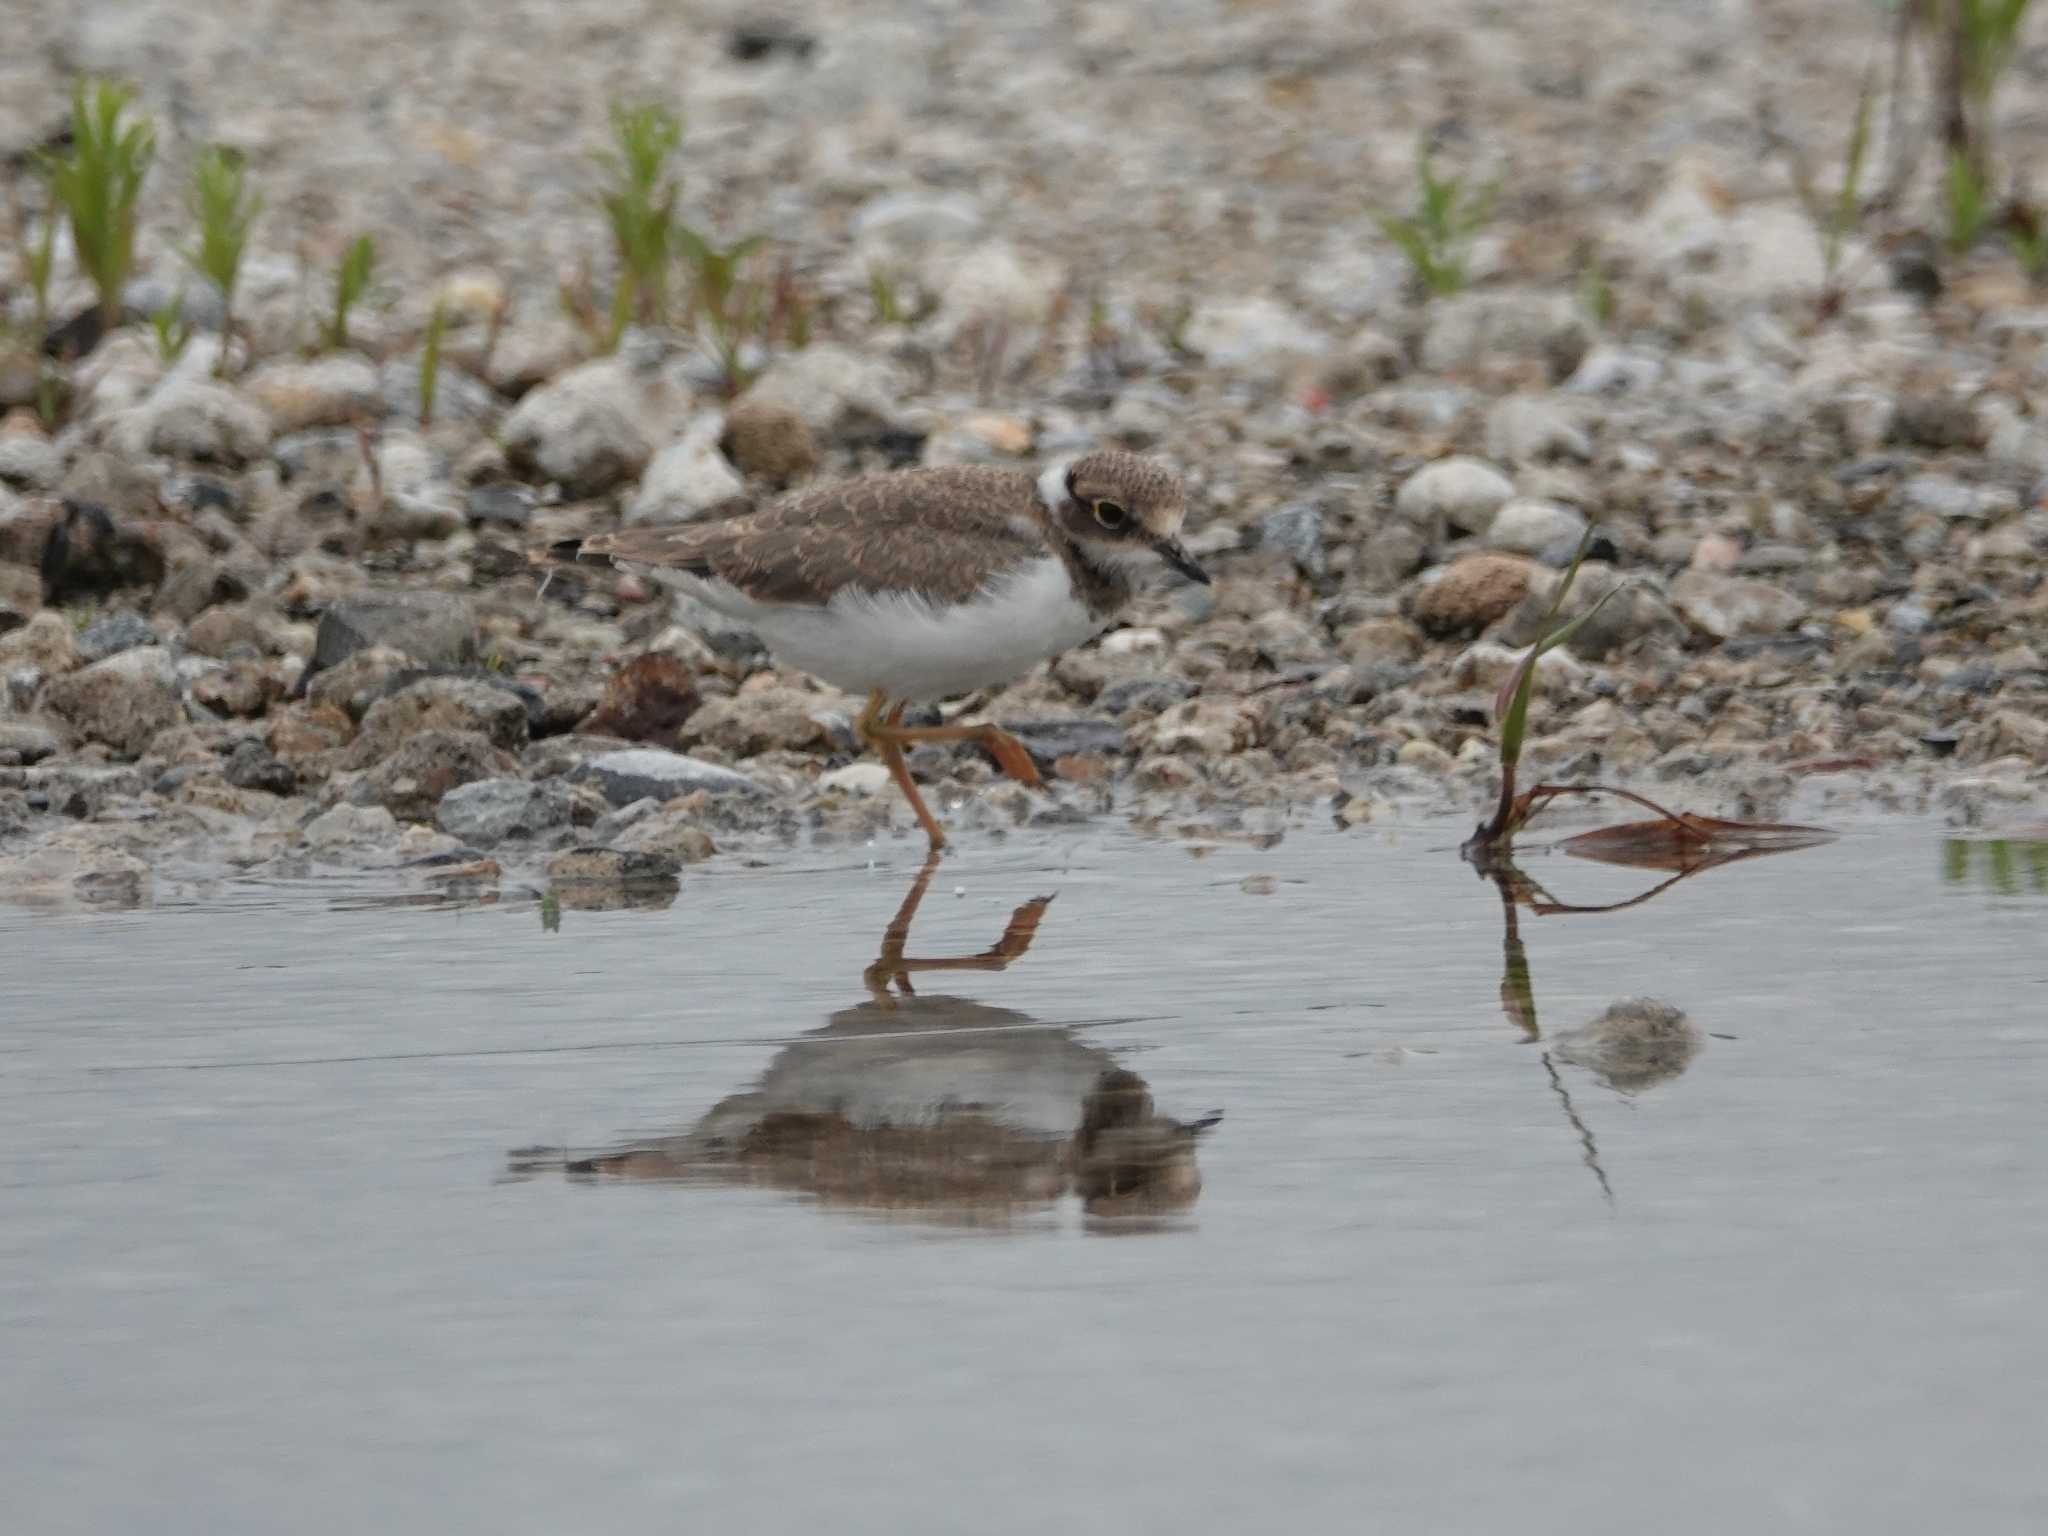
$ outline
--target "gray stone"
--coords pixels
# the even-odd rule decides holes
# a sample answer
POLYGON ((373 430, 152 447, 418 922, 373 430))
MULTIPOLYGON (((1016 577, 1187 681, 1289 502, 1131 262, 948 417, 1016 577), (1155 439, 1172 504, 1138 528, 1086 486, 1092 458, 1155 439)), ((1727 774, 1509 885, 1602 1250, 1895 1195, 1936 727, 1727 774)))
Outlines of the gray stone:
POLYGON ((699 862, 714 855, 717 850, 709 834, 690 812, 679 810, 672 812, 657 808, 638 818, 616 838, 614 846, 627 852, 648 853, 685 863, 699 862))
POLYGON ((786 408, 802 418, 817 440, 828 441, 894 424, 909 383, 895 366, 833 343, 816 343, 774 361, 751 385, 742 399, 786 408))
MULTIPOLYGON (((433 422, 460 421, 488 425, 503 411, 503 403, 488 384, 444 359, 435 370, 433 422)), ((418 348, 387 361, 380 371, 377 389, 382 408, 395 417, 416 423, 420 419, 422 403, 420 384, 424 357, 418 348)))
POLYGON ((852 218, 852 233, 860 245, 894 253, 909 252, 933 246, 966 243, 978 236, 984 222, 976 200, 964 194, 914 190, 879 194, 861 205, 852 218))
POLYGON ((1322 511, 1312 503, 1298 502, 1283 507, 1263 518, 1259 526, 1259 548, 1286 554, 1303 574, 1313 577, 1323 575, 1327 568, 1327 559, 1323 541, 1324 519, 1322 511))
POLYGON ((1189 317, 1182 333, 1184 344, 1211 365, 1228 369, 1322 355, 1333 347, 1333 339, 1285 305, 1269 297, 1255 296, 1247 298, 1213 299, 1201 302, 1189 317))
POLYGON ((422 730, 471 732, 484 736, 500 749, 517 752, 528 743, 529 718, 525 701, 518 692, 478 677, 455 675, 430 675, 405 682, 402 673, 393 691, 374 701, 362 717, 360 734, 350 750, 351 762, 366 765, 422 730))
POLYGON ((6 634, 25 627, 42 608, 43 580, 34 567, 8 562, 0 562, 0 634, 6 634))
POLYGON ((97 662, 124 651, 139 647, 160 645, 160 638, 152 626, 139 615, 124 611, 114 613, 91 624, 78 636, 77 645, 80 654, 87 663, 97 662))
POLYGON ((765 793, 762 787, 744 775, 718 765, 676 753, 650 748, 636 748, 587 759, 570 770, 566 777, 572 782, 592 782, 615 808, 646 797, 664 801, 702 790, 714 794, 765 793))
POLYGON ((679 402, 668 397, 669 387, 635 369, 627 358, 615 355, 576 367, 527 394, 504 420, 499 438, 511 461, 525 471, 560 485, 572 497, 599 496, 642 474, 657 447, 653 419, 665 405, 672 411, 679 402))
POLYGON ((312 359, 287 358, 263 362, 240 381, 241 390, 268 412, 280 432, 298 432, 313 427, 345 427, 364 417, 376 418, 384 414, 376 366, 366 356, 340 351, 312 359))
POLYGON ((510 839, 529 839, 569 824, 572 808, 569 795, 557 784, 536 784, 520 778, 489 778, 458 786, 443 797, 436 811, 436 824, 444 831, 474 846, 489 847, 510 839))
POLYGON ((326 851, 372 844, 387 844, 396 840, 398 833, 397 819, 383 806, 340 804, 309 820, 300 830, 304 838, 315 850, 326 851))
POLYGON ((380 804, 401 820, 427 821, 451 789, 478 780, 516 774, 518 761, 492 744, 488 738, 472 731, 427 730, 411 736, 359 778, 350 797, 358 804, 380 804))
POLYGON ((625 522, 631 525, 680 522, 693 518, 728 500, 746 493, 746 483, 726 459, 719 446, 724 424, 722 414, 711 413, 693 422, 683 437, 654 455, 625 514, 625 522))
POLYGON ((1808 610, 1801 599, 1765 581, 1688 569, 1672 582, 1671 597, 1677 612, 1695 629, 1718 640, 1743 635, 1775 635, 1800 624, 1808 610))
POLYGON ((1495 549, 1531 556, 1552 565, 1567 565, 1579 545, 1588 526, 1584 516, 1567 507, 1533 498, 1515 498, 1504 504, 1496 514, 1487 533, 1487 543, 1495 549))
POLYGON ((425 440, 411 432, 390 432, 379 437, 373 450, 379 470, 373 483, 367 466, 358 463, 354 488, 356 503, 374 507, 368 524, 374 532, 395 539, 440 539, 461 531, 466 522, 463 498, 448 477, 445 461, 425 440))
POLYGON ((63 472, 63 454, 53 441, 34 433, 8 432, 0 435, 0 481, 30 491, 48 491, 59 485, 63 472))
POLYGON ((1395 512, 1412 523, 1425 528, 1435 528, 1445 523, 1473 534, 1487 529, 1502 506, 1514 495, 1515 485, 1505 474, 1484 461, 1464 456, 1452 456, 1424 466, 1403 483, 1395 498, 1395 512))
POLYGON ((111 427, 114 446, 130 455, 159 454, 178 459, 238 465, 263 457, 275 430, 267 411, 232 388, 206 379, 173 375, 138 404, 120 415, 111 427))
POLYGON ((673 886, 682 862, 672 854, 650 851, 600 847, 579 847, 557 854, 547 865, 548 878, 555 884, 649 884, 673 886))
POLYGON ((1432 302, 1420 351, 1421 366, 1428 372, 1446 374, 1524 359, 1542 361, 1552 379, 1567 378, 1580 364, 1592 339, 1591 330, 1572 297, 1550 291, 1502 289, 1469 291, 1432 302))
POLYGON ((1587 461, 1592 457, 1592 441, 1565 410, 1548 398, 1517 394, 1501 400, 1488 413, 1485 435, 1486 452, 1494 458, 1514 465, 1559 458, 1587 461))
MULTIPOLYGON (((1663 596, 1639 580, 1631 580, 1604 562, 1588 560, 1581 568, 1558 619, 1569 623, 1598 603, 1598 612, 1573 633, 1565 645, 1572 654, 1588 661, 1603 660, 1630 643, 1655 634, 1682 636, 1685 626, 1663 596), (1609 593, 1619 586, 1627 588, 1608 598, 1609 593)), ((1549 625, 1553 592, 1562 573, 1549 571, 1532 580, 1529 593, 1495 632, 1501 642, 1516 649, 1534 643, 1549 625)))
POLYGON ((1003 721, 1002 728, 1021 742, 1044 772, 1060 757, 1094 754, 1122 754, 1127 746, 1125 728, 1114 720, 1076 718, 1025 722, 1003 721))
POLYGON ((0 753, 23 765, 34 764, 63 750, 63 741, 53 730, 31 721, 0 719, 0 753))
POLYGON ((158 732, 185 721, 176 670, 168 651, 153 646, 127 650, 47 683, 42 694, 42 706, 71 725, 81 736, 104 743, 130 758, 141 754, 158 732))
POLYGON ((399 651, 426 665, 462 665, 475 661, 478 648, 477 629, 466 600, 453 594, 434 592, 384 592, 347 596, 334 601, 321 616, 311 668, 322 671, 369 647, 380 646, 399 651))
POLYGON ((1094 701, 1096 707, 1111 716, 1133 712, 1157 713, 1194 695, 1197 685, 1190 680, 1169 676, 1130 678, 1108 685, 1094 701))
POLYGON ((260 741, 244 740, 229 754, 222 774, 230 785, 239 788, 259 790, 280 796, 293 794, 297 788, 297 775, 291 767, 277 759, 260 741))

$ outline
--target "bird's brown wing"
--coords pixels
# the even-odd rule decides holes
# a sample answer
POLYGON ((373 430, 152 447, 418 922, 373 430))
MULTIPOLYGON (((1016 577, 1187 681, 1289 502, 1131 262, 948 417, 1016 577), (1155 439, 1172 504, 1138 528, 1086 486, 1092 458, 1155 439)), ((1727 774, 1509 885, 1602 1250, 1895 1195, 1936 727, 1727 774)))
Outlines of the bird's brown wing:
POLYGON ((1046 553, 1037 522, 1035 487, 1027 475, 997 470, 948 467, 872 477, 790 495, 751 513, 671 526, 624 529, 583 540, 570 557, 608 557, 616 563, 649 566, 719 579, 760 601, 822 605, 842 588, 911 590, 941 601, 966 601, 999 572, 1046 553))

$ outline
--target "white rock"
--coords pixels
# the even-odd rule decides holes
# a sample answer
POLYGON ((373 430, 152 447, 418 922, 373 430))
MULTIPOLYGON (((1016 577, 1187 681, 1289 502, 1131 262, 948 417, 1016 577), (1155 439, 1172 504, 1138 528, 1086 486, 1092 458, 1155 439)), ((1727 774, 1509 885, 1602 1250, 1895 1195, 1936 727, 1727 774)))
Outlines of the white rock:
MULTIPOLYGON (((412 432, 383 433, 374 447, 384 497, 372 516, 371 526, 383 534, 402 539, 443 539, 463 529, 466 519, 462 499, 447 476, 440 454, 412 432)), ((355 493, 359 506, 370 501, 368 468, 359 468, 355 493)))
POLYGON ((116 451, 133 456, 160 454, 175 458, 241 465, 264 454, 273 435, 273 423, 265 409, 228 386, 205 379, 167 378, 139 404, 121 413, 112 425, 111 435, 116 451))
POLYGON ((1493 548, 1535 557, 1553 565, 1567 562, 1585 534, 1587 520, 1574 509, 1534 498, 1514 498, 1502 506, 1491 522, 1486 541, 1493 548))
POLYGON ((1566 410, 1547 398, 1517 394, 1500 400, 1488 414, 1485 436, 1486 451, 1491 457, 1514 465, 1555 458, 1567 458, 1583 462, 1593 457, 1591 441, 1566 410))
POLYGON ((871 797, 885 790, 892 781, 887 769, 879 763, 858 761, 823 774, 817 782, 821 790, 842 792, 871 797))
MULTIPOLYGON (((1526 654, 1526 649, 1514 649, 1489 641, 1481 641, 1472 645, 1457 658, 1453 665, 1453 679, 1461 686, 1495 693, 1512 676, 1526 654)), ((1592 669, 1563 647, 1555 647, 1543 653, 1536 663, 1533 690, 1540 694, 1570 688, 1586 678, 1592 669)))
POLYGON ((1800 623, 1808 611, 1803 600, 1764 581, 1689 569, 1678 576, 1671 585, 1671 601, 1678 612, 1692 627, 1719 640, 1741 635, 1768 635, 1781 633, 1800 623))
POLYGON ((46 491, 54 488, 63 476, 63 455, 57 445, 48 438, 32 433, 0 433, 0 481, 31 491, 46 491))
POLYGON ((1186 345, 1214 366, 1229 367, 1320 355, 1331 349, 1332 339, 1285 305, 1269 297, 1257 296, 1251 298, 1203 301, 1190 316, 1182 334, 1186 345))
POLYGON ((1453 456, 1424 466, 1405 481, 1395 497, 1395 512, 1410 522, 1430 526, 1445 522, 1470 533, 1487 529, 1502 506, 1514 495, 1515 486, 1507 476, 1487 462, 1466 456, 1453 456))
POLYGON ((938 194, 916 190, 882 193, 862 205, 853 218, 853 236, 862 249, 872 255, 901 253, 933 246, 969 242, 980 233, 984 221, 976 200, 964 194, 938 194))
POLYGON ((996 241, 979 246, 952 263, 939 284, 939 331, 950 340, 969 326, 994 322, 1010 327, 1014 346, 1017 332, 1034 330, 1049 317, 1066 276, 1059 263, 1020 251, 1008 242, 996 241))
POLYGON ((391 812, 383 807, 339 804, 304 825, 302 832, 308 845, 317 850, 327 851, 350 846, 387 843, 397 838, 399 825, 391 812))
POLYGON ((1423 368, 1430 372, 1451 373, 1521 359, 1542 361, 1552 378, 1566 377, 1578 364, 1591 341, 1591 330, 1570 297, 1540 290, 1473 290, 1431 303, 1420 353, 1423 368))
POLYGON ((380 399, 377 367, 361 354, 342 352, 309 360, 279 359, 263 363, 240 382, 242 390, 268 411, 282 433, 318 426, 346 426, 362 415, 382 416, 384 407, 380 399))
POLYGON ((639 367, 624 347, 619 354, 579 366, 527 394, 504 420, 499 438, 512 462, 557 484, 571 497, 598 496, 643 473, 658 444, 672 436, 688 401, 671 376, 658 365, 639 367))
POLYGON ((745 482, 720 451, 719 442, 723 427, 723 412, 710 412, 694 420, 682 438, 654 455, 625 514, 625 522, 633 525, 688 521, 730 498, 744 494, 745 482))
POLYGON ((885 425, 895 420, 908 383, 894 366, 832 343, 817 343, 776 360, 752 383, 744 398, 782 406, 798 414, 821 440, 830 440, 863 426, 885 425))

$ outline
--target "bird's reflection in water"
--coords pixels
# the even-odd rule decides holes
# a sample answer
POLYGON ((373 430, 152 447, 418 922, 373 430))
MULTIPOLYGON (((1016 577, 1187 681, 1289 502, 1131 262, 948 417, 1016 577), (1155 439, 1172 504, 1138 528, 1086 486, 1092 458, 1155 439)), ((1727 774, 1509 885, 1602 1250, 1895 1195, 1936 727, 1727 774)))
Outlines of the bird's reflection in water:
POLYGON ((1072 1193, 1090 1218, 1164 1217, 1187 1211, 1200 1195, 1197 1141, 1221 1114, 1185 1123, 1160 1113, 1144 1080, 1068 1027, 1046 1025, 1021 1012, 953 996, 919 994, 910 978, 937 971, 1000 971, 1027 954, 1051 897, 1019 905, 995 945, 967 957, 917 957, 906 954, 910 926, 938 865, 927 861, 887 928, 879 956, 863 973, 868 999, 831 1015, 825 1027, 782 1049, 752 1088, 726 1097, 686 1130, 583 1157, 537 1148, 511 1154, 515 1175, 560 1169, 573 1179, 738 1182, 806 1194, 827 1205, 945 1222, 1000 1223, 1050 1210, 1072 1193))

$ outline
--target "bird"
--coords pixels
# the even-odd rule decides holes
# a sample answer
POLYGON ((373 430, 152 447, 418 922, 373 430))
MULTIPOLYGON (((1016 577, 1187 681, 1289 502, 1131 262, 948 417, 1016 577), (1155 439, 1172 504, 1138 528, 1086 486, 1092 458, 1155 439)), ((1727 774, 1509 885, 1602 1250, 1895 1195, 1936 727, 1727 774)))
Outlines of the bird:
POLYGON ((1109 628, 1136 593, 1173 577, 1207 586, 1211 579, 1181 539, 1187 501, 1181 479, 1160 462, 1116 449, 1050 463, 1040 473, 983 466, 923 467, 880 473, 719 509, 709 518, 684 524, 629 528, 536 546, 529 557, 538 568, 604 564, 685 593, 757 634, 777 662, 867 699, 853 724, 857 738, 880 757, 937 853, 947 840, 909 773, 903 749, 923 742, 974 741, 1012 778, 1033 787, 1042 783, 1024 743, 992 724, 905 725, 905 709, 1000 686, 1109 628))

